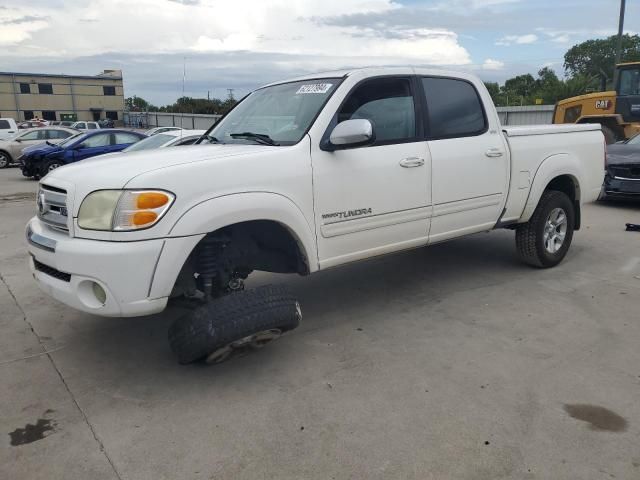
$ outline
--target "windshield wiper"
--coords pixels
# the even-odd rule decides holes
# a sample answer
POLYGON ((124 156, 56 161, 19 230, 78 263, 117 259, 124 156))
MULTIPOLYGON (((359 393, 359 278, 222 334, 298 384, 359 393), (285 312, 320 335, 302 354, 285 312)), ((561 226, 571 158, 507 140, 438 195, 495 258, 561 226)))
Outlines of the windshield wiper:
POLYGON ((208 139, 210 143, 221 143, 215 136, 209 135, 205 135, 205 139, 206 137, 208 139))
POLYGON ((269 135, 264 134, 260 134, 252 132, 243 132, 241 133, 232 133, 228 135, 234 139, 237 138, 244 138, 254 140, 259 143, 266 145, 274 146, 278 146, 279 144, 269 137, 269 135))

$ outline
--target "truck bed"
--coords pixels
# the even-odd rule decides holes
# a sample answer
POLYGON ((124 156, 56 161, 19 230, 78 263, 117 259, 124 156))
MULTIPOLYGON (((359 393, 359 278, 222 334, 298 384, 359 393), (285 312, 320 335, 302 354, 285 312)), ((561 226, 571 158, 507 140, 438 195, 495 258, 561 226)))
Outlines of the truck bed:
POLYGON ((509 137, 556 134, 581 132, 588 131, 601 130, 601 124, 555 124, 553 125, 537 125, 502 127, 505 134, 509 137))

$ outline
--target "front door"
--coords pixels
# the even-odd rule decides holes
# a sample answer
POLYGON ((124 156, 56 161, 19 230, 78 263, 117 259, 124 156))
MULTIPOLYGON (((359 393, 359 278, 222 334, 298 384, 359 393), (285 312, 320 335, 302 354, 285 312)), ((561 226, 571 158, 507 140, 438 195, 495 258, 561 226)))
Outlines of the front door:
POLYGON ((421 82, 426 99, 428 115, 428 128, 429 148, 432 157, 433 211, 429 244, 464 235, 493 228, 499 218, 505 203, 509 174, 509 156, 496 116, 488 115, 483 106, 483 102, 491 102, 487 93, 482 99, 473 84, 465 80, 441 77, 422 77, 421 82))
POLYGON ((104 153, 108 153, 108 148, 112 143, 111 133, 107 132, 103 133, 100 133, 93 135, 86 139, 74 149, 74 155, 73 157, 74 161, 80 160, 104 153))
POLYGON ((329 152, 321 150, 317 144, 312 147, 313 182, 319 259, 321 268, 423 244, 427 241, 431 208, 430 158, 426 142, 422 138, 422 127, 416 102, 414 79, 407 77, 383 77, 368 80, 354 87, 336 114, 329 130, 339 122, 355 118, 371 120, 376 140, 372 145, 329 152))

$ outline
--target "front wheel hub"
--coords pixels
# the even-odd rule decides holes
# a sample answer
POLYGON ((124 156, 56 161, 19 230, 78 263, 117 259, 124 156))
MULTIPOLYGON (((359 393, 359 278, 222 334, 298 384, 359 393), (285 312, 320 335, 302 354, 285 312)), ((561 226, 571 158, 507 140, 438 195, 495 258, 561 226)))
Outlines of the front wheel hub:
POLYGON ((206 364, 214 364, 221 363, 235 357, 243 355, 252 349, 259 349, 271 342, 278 339, 282 335, 282 331, 278 329, 268 329, 242 338, 217 349, 206 358, 206 364))

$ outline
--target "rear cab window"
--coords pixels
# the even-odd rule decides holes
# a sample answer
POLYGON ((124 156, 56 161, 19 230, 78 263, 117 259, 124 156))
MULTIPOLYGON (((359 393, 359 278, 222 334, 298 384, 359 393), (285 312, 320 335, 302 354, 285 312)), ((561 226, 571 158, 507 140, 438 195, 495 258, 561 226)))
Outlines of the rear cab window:
POLYGON ((440 77, 423 77, 421 79, 426 101, 429 136, 430 140, 481 135, 488 130, 488 123, 485 111, 480 97, 476 89, 470 82, 460 79, 440 77))

